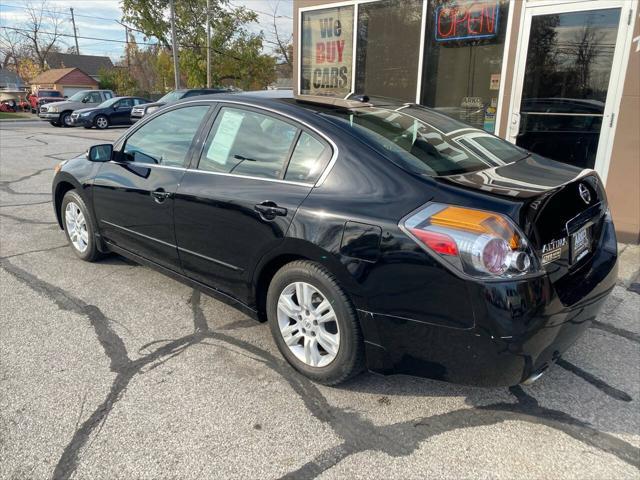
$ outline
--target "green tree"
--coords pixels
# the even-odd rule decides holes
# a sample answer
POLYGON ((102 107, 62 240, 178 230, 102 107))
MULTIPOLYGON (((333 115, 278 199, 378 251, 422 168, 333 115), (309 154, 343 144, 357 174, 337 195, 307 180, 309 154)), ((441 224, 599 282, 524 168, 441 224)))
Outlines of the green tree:
POLYGON ((109 69, 101 69, 99 73, 99 87, 102 89, 109 89, 114 91, 119 96, 137 95, 139 91, 139 88, 137 83, 126 68, 122 67, 116 67, 109 69))
MULTIPOLYGON (((212 65, 212 84, 217 85, 222 84, 235 86, 245 89, 265 88, 274 78, 275 57, 263 54, 263 34, 250 32, 248 27, 257 20, 257 14, 243 7, 234 7, 226 0, 211 0, 212 36, 211 43, 212 65)), ((189 87, 199 87, 206 84, 206 0, 177 0, 175 4, 176 14, 176 34, 180 50, 181 83, 189 87)), ((161 45, 168 51, 171 46, 170 24, 168 18, 169 0, 122 0, 123 19, 148 36, 157 38, 161 45), (157 15, 163 11, 167 15, 157 15)))

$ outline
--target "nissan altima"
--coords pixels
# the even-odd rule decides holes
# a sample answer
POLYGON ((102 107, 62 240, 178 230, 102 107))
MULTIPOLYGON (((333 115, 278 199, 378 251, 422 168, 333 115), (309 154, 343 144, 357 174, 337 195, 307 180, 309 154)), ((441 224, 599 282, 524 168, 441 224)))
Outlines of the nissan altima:
POLYGON ((268 322, 279 351, 294 368, 319 383, 338 384, 366 369, 384 374, 403 373, 467 384, 493 386, 532 382, 543 374, 580 336, 599 312, 617 277, 617 244, 603 183, 594 170, 582 170, 532 154, 500 139, 422 106, 360 96, 346 100, 280 97, 261 94, 225 94, 184 99, 142 119, 113 144, 93 145, 86 154, 58 165, 52 188, 55 215, 77 257, 93 262, 110 251, 151 266, 240 309, 255 319, 268 322))

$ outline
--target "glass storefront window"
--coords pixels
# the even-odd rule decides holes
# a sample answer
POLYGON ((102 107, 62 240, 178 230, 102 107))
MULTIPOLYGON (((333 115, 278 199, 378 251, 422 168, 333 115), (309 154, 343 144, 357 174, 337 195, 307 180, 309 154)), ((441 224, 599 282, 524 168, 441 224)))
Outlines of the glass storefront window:
POLYGON ((345 97, 352 91, 353 38, 354 37, 353 26, 354 6, 349 6, 338 7, 302 12, 301 36, 302 42, 301 48, 300 93, 310 95, 319 95, 345 97))
POLYGON ((509 4, 508 0, 431 0, 428 2, 423 69, 422 92, 422 104, 435 108, 453 117, 489 132, 494 132, 506 32, 509 4))
POLYGON ((358 5, 358 12, 355 93, 367 95, 371 97, 377 96, 394 98, 411 102, 415 101, 417 88, 422 12, 422 0, 389 0, 358 5))

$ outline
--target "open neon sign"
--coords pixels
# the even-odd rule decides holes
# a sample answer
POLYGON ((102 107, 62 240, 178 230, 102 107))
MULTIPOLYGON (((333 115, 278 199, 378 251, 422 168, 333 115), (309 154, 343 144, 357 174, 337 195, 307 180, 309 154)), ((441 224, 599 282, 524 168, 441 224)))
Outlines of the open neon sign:
POLYGON ((499 10, 498 1, 492 2, 471 2, 458 5, 450 5, 438 7, 436 11, 435 20, 435 41, 442 42, 460 40, 468 40, 492 38, 496 37, 498 33, 499 15, 499 10))

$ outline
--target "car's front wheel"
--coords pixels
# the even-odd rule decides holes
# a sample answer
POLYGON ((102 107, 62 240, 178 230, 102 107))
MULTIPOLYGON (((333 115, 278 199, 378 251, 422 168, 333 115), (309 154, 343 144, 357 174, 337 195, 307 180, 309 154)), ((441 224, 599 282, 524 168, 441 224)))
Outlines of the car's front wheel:
POLYGON ((361 332, 355 310, 349 299, 334 277, 321 265, 308 261, 295 261, 284 266, 273 277, 267 295, 267 314, 272 334, 281 353, 294 368, 314 381, 328 385, 333 385, 343 382, 360 372, 364 365, 364 346, 361 332))
POLYGON ((72 126, 71 119, 71 112, 63 112, 60 117, 60 124, 64 127, 70 127, 72 126))
POLYGON ((105 129, 109 127, 109 121, 107 117, 103 115, 100 115, 96 117, 94 121, 94 125, 99 129, 105 129))
POLYGON ((95 237, 94 222, 88 209, 81 196, 74 190, 70 190, 64 196, 61 205, 61 216, 64 228, 68 241, 76 255, 83 260, 91 262, 102 256, 97 248, 95 237))

